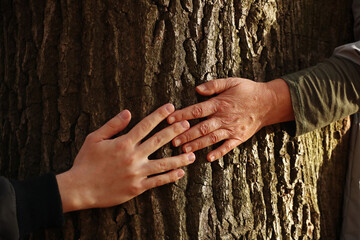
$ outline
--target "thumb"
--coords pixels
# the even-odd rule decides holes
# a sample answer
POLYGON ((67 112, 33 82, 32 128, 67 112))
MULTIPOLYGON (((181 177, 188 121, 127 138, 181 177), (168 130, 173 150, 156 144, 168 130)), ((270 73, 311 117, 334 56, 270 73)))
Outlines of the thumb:
POLYGON ((106 139, 108 139, 115 135, 121 131, 127 126, 131 119, 131 115, 130 111, 126 110, 124 110, 110 120, 97 130, 95 131, 93 135, 97 137, 94 138, 99 141, 106 139))
POLYGON ((212 95, 216 93, 220 93, 236 85, 235 81, 234 80, 230 78, 225 78, 227 79, 219 79, 211 80, 196 87, 196 91, 200 94, 205 96, 212 95))

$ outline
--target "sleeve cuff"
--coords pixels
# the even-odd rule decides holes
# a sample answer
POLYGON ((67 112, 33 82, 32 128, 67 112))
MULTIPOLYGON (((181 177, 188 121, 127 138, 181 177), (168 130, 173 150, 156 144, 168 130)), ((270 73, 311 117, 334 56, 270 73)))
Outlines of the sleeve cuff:
POLYGON ((306 120, 302 118, 305 116, 304 111, 304 105, 302 101, 303 97, 301 96, 301 92, 298 87, 298 75, 296 74, 290 74, 292 75, 287 75, 282 77, 283 80, 288 84, 289 88, 294 116, 295 120, 290 122, 286 122, 283 126, 284 126, 286 131, 290 134, 289 135, 293 137, 301 135, 307 132, 306 124, 306 120))
POLYGON ((16 214, 15 193, 13 188, 9 181, 5 177, 0 177, 0 238, 2 239, 6 237, 6 239, 19 239, 19 235, 17 219, 16 214))
POLYGON ((360 84, 359 79, 360 73, 359 66, 345 58, 334 56, 317 65, 282 77, 289 86, 292 104, 295 120, 292 124, 297 126, 293 127, 293 136, 298 136, 325 126, 333 122, 341 119, 358 111, 360 106, 360 84))
POLYGON ((63 218, 62 204, 60 195, 55 175, 50 173, 39 177, 23 181, 11 181, 15 191, 17 216, 20 235, 22 235, 44 228, 58 227, 62 226, 64 221, 63 218))

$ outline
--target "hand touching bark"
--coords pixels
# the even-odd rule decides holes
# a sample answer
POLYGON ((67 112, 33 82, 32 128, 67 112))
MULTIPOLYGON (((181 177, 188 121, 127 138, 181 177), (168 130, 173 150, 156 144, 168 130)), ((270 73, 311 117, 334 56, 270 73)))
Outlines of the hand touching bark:
POLYGON ((126 110, 122 112, 109 121, 103 126, 94 132, 88 135, 74 162, 73 167, 68 171, 57 176, 64 212, 97 207, 107 207, 123 203, 149 189, 175 181, 179 179, 184 175, 184 171, 178 168, 192 163, 195 159, 194 153, 186 153, 178 156, 161 159, 153 161, 148 160, 148 156, 175 137, 189 128, 189 123, 185 120, 172 125, 164 129, 141 144, 141 140, 147 135, 163 120, 175 110, 172 104, 166 104, 145 118, 128 133, 111 140, 110 138, 118 133, 127 126, 131 118, 130 112, 126 110), (159 175, 148 177, 148 176, 161 173, 164 173, 159 175))
POLYGON ((279 122, 288 121, 294 119, 293 115, 289 90, 285 81, 281 79, 277 79, 267 83, 261 83, 239 78, 229 78, 210 81, 196 87, 196 91, 202 95, 209 96, 217 93, 220 94, 205 101, 175 112, 168 117, 168 122, 171 123, 192 119, 207 117, 207 119, 191 128, 184 133, 173 139, 173 145, 178 146, 184 144, 183 149, 186 153, 198 150, 224 140, 225 142, 219 147, 209 153, 207 157, 209 161, 213 161, 223 156, 231 150, 251 137, 264 126, 279 122))

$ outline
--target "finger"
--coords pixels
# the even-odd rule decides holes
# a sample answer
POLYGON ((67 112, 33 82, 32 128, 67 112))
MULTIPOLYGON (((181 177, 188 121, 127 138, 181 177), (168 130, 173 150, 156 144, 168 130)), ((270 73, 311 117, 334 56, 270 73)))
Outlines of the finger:
POLYGON ((101 127, 92 133, 92 137, 93 135, 95 141, 100 141, 106 139, 108 139, 115 135, 121 131, 127 126, 131 119, 131 114, 128 110, 124 110, 110 120, 101 127))
POLYGON ((242 143, 240 140, 236 139, 232 139, 225 141, 220 147, 210 152, 207 156, 208 161, 212 162, 222 157, 230 151, 242 143))
POLYGON ((176 123, 162 130, 147 140, 139 146, 139 152, 143 153, 146 157, 147 156, 154 152, 162 146, 170 141, 175 137, 180 134, 189 129, 190 125, 187 121, 181 121, 183 122, 176 123))
POLYGON ((200 85, 196 87, 196 90, 199 94, 209 96, 207 95, 212 95, 216 93, 220 93, 238 84, 236 82, 233 78, 227 78, 225 79, 217 79, 209 81, 200 85))
POLYGON ((204 136, 214 131, 220 127, 220 124, 218 120, 214 118, 213 118, 206 120, 194 126, 187 131, 180 135, 174 138, 172 142, 175 147, 179 146, 185 143, 189 142, 202 136, 204 136))
POLYGON ((147 178, 142 181, 144 181, 143 184, 146 190, 164 185, 169 183, 174 182, 180 179, 184 176, 185 172, 181 169, 175 169, 177 170, 170 171, 170 172, 155 176, 147 178))
POLYGON ((171 124, 175 122, 180 122, 178 121, 193 119, 205 117, 210 115, 216 112, 216 102, 211 99, 204 102, 199 103, 185 108, 181 110, 176 111, 168 117, 168 123, 171 124))
POLYGON ((174 106, 171 104, 165 104, 146 117, 133 128, 132 129, 128 134, 129 138, 133 141, 135 142, 139 142, 148 134, 162 121, 170 114, 174 112, 174 106))
POLYGON ((148 163, 148 168, 144 171, 147 176, 161 173, 166 172, 170 170, 176 169, 190 164, 194 162, 196 157, 194 153, 186 153, 178 156, 171 157, 169 158, 165 158, 157 160, 150 160, 148 163))
POLYGON ((206 147, 212 145, 225 139, 228 138, 228 134, 227 130, 221 129, 217 130, 216 130, 205 136, 195 140, 183 146, 184 153, 185 152, 193 152, 206 147))

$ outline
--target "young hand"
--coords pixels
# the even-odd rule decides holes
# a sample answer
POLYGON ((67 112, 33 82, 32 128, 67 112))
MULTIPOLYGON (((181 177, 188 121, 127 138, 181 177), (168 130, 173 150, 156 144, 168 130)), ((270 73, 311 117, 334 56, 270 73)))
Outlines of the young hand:
POLYGON ((162 130, 141 144, 141 140, 147 135, 162 121, 174 111, 174 106, 171 104, 166 104, 145 118, 126 134, 113 139, 109 139, 118 133, 126 127, 131 119, 131 114, 126 109, 109 121, 99 129, 88 135, 74 162, 73 167, 68 171, 58 175, 57 178, 64 212, 74 211, 82 209, 114 206, 125 202, 149 189, 175 181, 183 177, 184 171, 178 168, 192 163, 195 159, 195 155, 191 152, 172 157, 156 160, 149 160, 148 156, 175 137, 189 128, 189 123, 185 121, 178 122, 162 130), (147 177, 156 174, 161 174, 151 177, 147 177))

